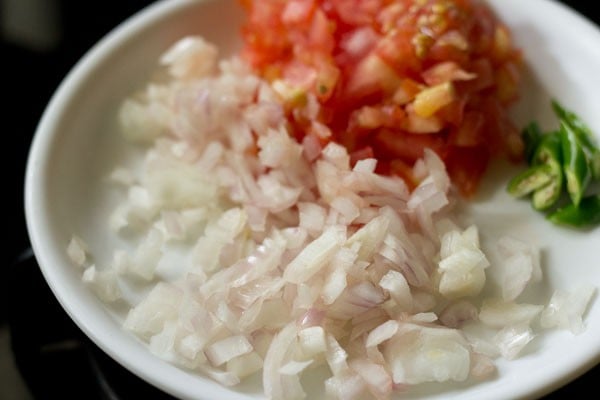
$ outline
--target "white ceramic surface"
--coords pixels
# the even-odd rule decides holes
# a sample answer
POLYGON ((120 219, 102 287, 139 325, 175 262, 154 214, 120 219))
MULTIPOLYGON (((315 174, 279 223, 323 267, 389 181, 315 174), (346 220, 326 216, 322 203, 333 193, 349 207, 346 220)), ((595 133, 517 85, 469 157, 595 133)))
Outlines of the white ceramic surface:
MULTIPOLYGON (((104 224, 112 199, 104 190, 103 176, 115 162, 125 162, 136 155, 124 149, 114 124, 119 101, 149 78, 158 57, 172 42, 186 34, 200 34, 221 47, 223 56, 229 54, 239 45, 239 25, 242 15, 235 0, 211 1, 168 0, 159 2, 125 22, 89 51, 66 78, 52 99, 41 120, 32 145, 26 173, 25 202, 28 229, 34 251, 46 280, 64 308, 83 331, 106 352, 132 372, 174 396, 188 399, 262 399, 257 381, 251 381, 238 388, 226 389, 206 378, 183 371, 151 355, 145 346, 120 328, 121 314, 104 307, 80 281, 80 275, 66 258, 65 248, 72 233, 77 232, 87 239, 96 255, 108 254, 113 242, 104 224)), ((523 98, 515 111, 515 117, 521 125, 535 118, 546 128, 555 125, 548 101, 553 96, 580 114, 596 132, 600 131, 600 32, 594 25, 552 0, 492 0, 491 4, 511 28, 518 45, 523 49, 528 68, 523 98)), ((546 303, 553 288, 572 289, 585 282, 600 286, 600 229, 578 232, 553 227, 532 211, 528 203, 509 198, 504 191, 504 184, 512 169, 499 166, 488 174, 481 193, 469 209, 469 214, 479 226, 484 242, 506 232, 537 243, 543 250, 545 280, 526 295, 534 302, 546 303)), ((596 295, 586 315, 586 331, 577 337, 566 331, 553 331, 538 337, 518 360, 499 362, 498 378, 476 384, 426 385, 402 398, 459 399, 536 398, 564 385, 600 362, 600 299, 596 295)), ((319 388, 314 387, 310 399, 316 398, 319 388)))

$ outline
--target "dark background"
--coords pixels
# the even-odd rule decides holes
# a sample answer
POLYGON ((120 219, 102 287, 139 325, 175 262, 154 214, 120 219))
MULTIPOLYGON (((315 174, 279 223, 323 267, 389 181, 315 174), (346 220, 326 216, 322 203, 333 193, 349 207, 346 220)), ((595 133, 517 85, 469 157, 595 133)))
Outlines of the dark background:
MULTIPOLYGON (((0 94, 8 107, 0 116, 3 120, 1 135, 8 140, 3 152, 2 159, 5 183, 2 185, 8 194, 2 197, 4 204, 8 203, 5 219, 8 225, 4 237, 3 244, 7 256, 6 263, 0 267, 1 274, 16 265, 19 258, 29 246, 25 223, 23 203, 23 187, 25 167, 30 143, 39 119, 52 94, 66 74, 76 63, 99 39, 124 20, 140 9, 150 4, 151 0, 104 0, 100 1, 60 0, 41 0, 28 2, 55 6, 42 12, 52 13, 54 24, 50 32, 36 38, 21 38, 13 32, 7 32, 6 26, 12 16, 9 5, 23 0, 0 0, 0 13, 3 23, 1 47, 2 61, 0 61, 3 84, 0 88, 0 94)), ((600 368, 596 368, 548 398, 571 396, 587 386, 593 387, 600 378, 600 368)), ((581 0, 564 0, 564 2, 600 25, 600 12, 595 11, 594 2, 581 0)), ((0 277, 0 294, 5 298, 0 298, 0 328, 5 325, 10 306, 6 295, 9 291, 5 285, 8 280, 0 277)), ((42 281, 35 290, 48 290, 42 281)), ((24 24, 33 24, 36 20, 23 20, 24 24)), ((0 376, 0 385, 4 384, 0 376)))

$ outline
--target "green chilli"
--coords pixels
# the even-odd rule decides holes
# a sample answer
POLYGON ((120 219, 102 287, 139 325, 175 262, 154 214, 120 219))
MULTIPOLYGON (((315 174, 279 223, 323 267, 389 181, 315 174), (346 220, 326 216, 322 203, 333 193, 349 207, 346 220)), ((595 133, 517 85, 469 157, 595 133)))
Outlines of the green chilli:
POLYGON ((563 159, 563 171, 565 176, 567 191, 574 205, 579 204, 588 186, 592 179, 592 172, 589 160, 578 136, 571 126, 563 121, 561 121, 560 133, 563 159))
POLYGON ((565 225, 577 228, 591 226, 596 224, 600 224, 600 194, 583 198, 578 206, 571 204, 559 209, 548 216, 548 219, 555 224, 565 225))
POLYGON ((543 134, 537 122, 532 122, 523 130, 522 135, 525 146, 524 152, 525 158, 529 165, 531 165, 533 161, 534 156, 540 142, 542 140, 543 134))
POLYGON ((531 161, 532 165, 547 164, 557 164, 557 166, 561 166, 562 162, 562 147, 560 131, 554 131, 546 134, 541 137, 533 154, 531 161))
POLYGON ((523 197, 548 184, 552 181, 552 168, 548 165, 544 164, 544 165, 533 166, 514 177, 509 183, 507 189, 509 194, 515 197, 523 197))
POLYGON ((559 125, 558 130, 542 131, 536 121, 532 122, 523 129, 522 137, 525 144, 524 155, 529 167, 511 179, 507 186, 507 192, 514 197, 530 196, 533 208, 546 214, 548 220, 559 225, 568 225, 572 227, 583 227, 600 224, 600 195, 594 182, 600 180, 600 152, 593 134, 586 124, 573 112, 566 109, 556 101, 552 101, 552 107, 558 119, 559 125))
POLYGON ((560 104, 553 99, 552 104, 553 110, 560 120, 570 127, 573 132, 577 137, 588 160, 588 161, 593 179, 600 179, 600 149, 597 144, 591 129, 583 122, 579 116, 571 111, 566 109, 560 104))
POLYGON ((551 180, 548 184, 534 191, 532 198, 532 205, 536 210, 541 211, 546 210, 555 205, 559 198, 562 192, 562 179, 555 178, 551 180))

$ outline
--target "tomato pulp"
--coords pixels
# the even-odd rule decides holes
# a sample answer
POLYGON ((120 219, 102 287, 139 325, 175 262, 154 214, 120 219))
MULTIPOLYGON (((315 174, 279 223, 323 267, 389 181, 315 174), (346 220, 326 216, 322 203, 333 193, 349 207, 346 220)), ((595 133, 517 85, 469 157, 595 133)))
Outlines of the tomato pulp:
POLYGON ((502 157, 517 161, 522 158, 523 144, 520 133, 509 118, 507 109, 518 97, 521 54, 513 45, 509 30, 483 1, 474 0, 241 0, 248 14, 242 30, 244 44, 241 55, 260 75, 270 81, 286 107, 293 132, 298 140, 322 144, 332 139, 347 147, 354 161, 367 157, 377 157, 379 171, 403 176, 409 184, 417 184, 411 172, 413 164, 422 156, 424 148, 432 148, 444 161, 451 178, 466 197, 474 194, 491 158, 502 157))

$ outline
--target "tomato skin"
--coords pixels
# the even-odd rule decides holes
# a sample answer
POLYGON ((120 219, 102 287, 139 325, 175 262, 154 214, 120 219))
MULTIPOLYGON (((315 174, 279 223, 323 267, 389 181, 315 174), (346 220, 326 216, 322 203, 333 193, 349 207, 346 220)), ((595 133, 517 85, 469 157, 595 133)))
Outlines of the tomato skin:
MULTIPOLYGON (((465 196, 474 194, 490 160, 500 156, 518 163, 522 158, 523 141, 508 116, 507 109, 519 97, 521 52, 513 46, 509 30, 483 1, 477 0, 240 0, 249 15, 242 30, 244 44, 241 55, 260 74, 269 81, 283 80, 301 93, 314 97, 319 104, 317 120, 331 134, 321 141, 333 140, 345 146, 356 160, 369 155, 378 159, 384 172, 401 176, 408 181, 414 178, 407 171, 423 154, 424 148, 430 148, 442 157, 453 180, 465 196)), ((315 124, 298 117, 301 103, 285 105, 295 136, 301 143, 305 137, 315 135, 315 124)))

